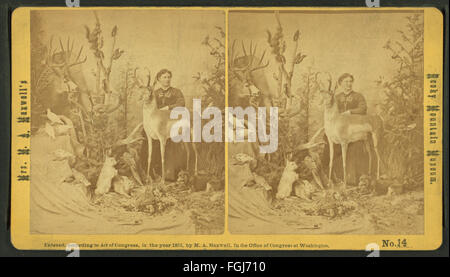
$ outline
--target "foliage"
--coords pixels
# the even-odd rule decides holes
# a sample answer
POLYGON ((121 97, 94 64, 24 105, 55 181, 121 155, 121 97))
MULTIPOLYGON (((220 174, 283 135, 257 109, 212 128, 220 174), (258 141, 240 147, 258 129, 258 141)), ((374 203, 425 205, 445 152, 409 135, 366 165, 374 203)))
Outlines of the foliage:
POLYGON ((207 47, 209 53, 215 60, 213 71, 209 73, 206 77, 199 72, 193 78, 200 82, 201 82, 205 94, 202 100, 202 104, 208 106, 212 105, 221 109, 222 110, 224 109, 225 89, 225 47, 224 43, 225 37, 225 33, 221 27, 216 26, 217 33, 215 37, 206 36, 201 44, 207 47))
POLYGON ((300 79, 301 85, 296 91, 296 95, 299 99, 301 110, 300 114, 297 118, 297 130, 294 128, 293 132, 299 134, 297 143, 305 143, 310 139, 311 135, 310 131, 315 131, 310 128, 312 124, 318 124, 315 122, 311 122, 310 115, 311 117, 311 104, 317 97, 319 88, 315 80, 317 71, 313 67, 309 66, 307 72, 300 75, 300 79))
POLYGON ((291 60, 289 66, 285 54, 287 48, 287 44, 284 38, 283 30, 279 16, 279 15, 276 11, 275 15, 277 22, 277 26, 276 30, 273 34, 267 29, 267 41, 271 49, 271 53, 275 56, 275 60, 279 66, 278 70, 278 74, 274 74, 274 78, 278 83, 278 95, 281 96, 282 94, 289 99, 292 100, 292 91, 291 87, 293 75, 295 66, 299 64, 307 57, 298 50, 300 34, 300 30, 296 30, 292 38, 293 46, 293 51, 291 60))
POLYGON ((292 127, 297 124, 291 124, 296 121, 302 125, 308 124, 307 120, 301 118, 304 112, 302 108, 305 101, 309 95, 309 83, 306 84, 306 89, 298 95, 294 95, 292 87, 292 82, 295 68, 303 61, 306 56, 299 51, 300 31, 296 30, 292 37, 292 57, 289 63, 285 54, 288 46, 283 32, 283 28, 278 14, 276 11, 275 16, 277 22, 276 31, 272 33, 271 31, 267 30, 267 41, 275 60, 278 65, 278 73, 273 75, 278 87, 278 98, 274 100, 274 104, 280 108, 282 114, 279 119, 279 150, 283 157, 276 157, 277 160, 281 159, 282 163, 284 163, 286 155, 293 152, 296 145, 302 142, 299 138, 298 132, 295 132, 292 127), (293 105, 293 98, 300 95, 300 107, 293 105))
MULTIPOLYGON (((205 93, 202 97, 202 106, 214 106, 222 110, 222 115, 224 115, 225 101, 225 47, 224 43, 225 39, 225 33, 222 27, 216 26, 216 33, 214 37, 206 36, 201 44, 209 50, 209 54, 215 59, 212 71, 206 74, 198 72, 193 78, 200 82, 205 93)), ((201 143, 201 147, 199 147, 199 167, 224 182, 225 175, 224 177, 225 170, 224 165, 225 158, 224 143, 201 143)), ((222 132, 224 135, 224 123, 222 132)))
POLYGON ((32 23, 30 35, 31 37, 31 45, 30 49, 31 53, 30 57, 31 59, 31 87, 33 91, 31 95, 31 131, 33 134, 42 125, 45 120, 44 116, 46 107, 45 98, 45 94, 51 87, 55 77, 51 69, 44 62, 48 56, 47 46, 42 42, 41 37, 42 33, 41 26, 41 22, 39 17, 32 13, 31 13, 33 24, 32 23))
POLYGON ((400 178, 410 183, 411 186, 419 184, 423 178, 423 69, 423 16, 419 15, 414 15, 406 17, 406 26, 403 31, 399 29, 400 39, 388 41, 384 48, 390 52, 392 59, 397 63, 397 69, 394 75, 388 80, 378 79, 378 84, 383 89, 386 96, 386 100, 381 107, 383 111, 385 126, 385 157, 387 169, 390 175, 394 177, 400 178))
POLYGON ((103 161, 106 153, 123 134, 120 130, 123 124, 117 123, 117 114, 112 113, 120 106, 120 95, 113 93, 110 83, 110 76, 112 69, 113 61, 118 60, 124 51, 115 47, 115 44, 118 32, 118 27, 114 26, 110 34, 112 41, 112 48, 108 61, 103 50, 104 42, 100 21, 96 13, 94 13, 96 20, 95 27, 91 29, 85 25, 86 34, 86 38, 89 44, 94 57, 97 61, 97 68, 95 73, 96 81, 96 89, 93 96, 94 102, 93 113, 89 113, 86 124, 89 125, 86 141, 86 144, 89 151, 88 158, 92 158, 99 162, 103 161))

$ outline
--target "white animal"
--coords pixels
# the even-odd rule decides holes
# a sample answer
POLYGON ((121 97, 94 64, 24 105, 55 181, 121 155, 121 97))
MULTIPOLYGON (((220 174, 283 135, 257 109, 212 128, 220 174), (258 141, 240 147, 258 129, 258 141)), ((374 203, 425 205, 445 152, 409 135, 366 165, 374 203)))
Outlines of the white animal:
POLYGON ((295 161, 289 161, 289 159, 286 163, 286 166, 282 174, 278 187, 276 198, 281 199, 283 199, 287 197, 291 194, 293 187, 293 183, 298 180, 298 175, 295 171, 298 167, 295 161))
POLYGON ((54 131, 57 136, 61 135, 65 135, 69 133, 67 132, 72 128, 74 127, 70 125, 58 125, 60 124, 53 126, 54 131))
POLYGON ((55 139, 55 132, 52 126, 47 122, 46 121, 45 129, 44 129, 47 134, 53 139, 55 139))
POLYGON ((47 117, 51 122, 53 124, 59 124, 64 125, 64 123, 59 116, 54 113, 49 109, 47 109, 47 117))
POLYGON ((117 175, 117 170, 113 167, 116 165, 116 161, 114 157, 111 157, 107 156, 104 163, 102 168, 96 185, 95 194, 101 195, 106 193, 110 190, 111 186, 111 182, 113 178, 117 175))

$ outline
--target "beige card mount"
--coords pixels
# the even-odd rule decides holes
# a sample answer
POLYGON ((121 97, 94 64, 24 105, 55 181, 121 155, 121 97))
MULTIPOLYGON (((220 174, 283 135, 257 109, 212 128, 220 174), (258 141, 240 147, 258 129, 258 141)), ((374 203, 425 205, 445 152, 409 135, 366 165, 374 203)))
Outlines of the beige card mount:
POLYGON ((442 114, 443 16, 436 8, 240 8, 198 7, 182 8, 26 8, 15 9, 12 15, 12 44, 11 241, 17 249, 63 249, 74 244, 81 250, 103 249, 226 250, 431 250, 440 247, 442 239, 442 114))

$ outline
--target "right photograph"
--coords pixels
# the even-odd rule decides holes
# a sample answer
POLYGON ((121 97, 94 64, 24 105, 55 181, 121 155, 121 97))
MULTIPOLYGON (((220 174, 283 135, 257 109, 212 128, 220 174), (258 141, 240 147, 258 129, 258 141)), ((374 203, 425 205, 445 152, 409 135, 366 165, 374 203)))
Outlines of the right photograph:
POLYGON ((339 10, 230 10, 228 17, 228 105, 235 112, 229 112, 228 122, 232 124, 237 138, 228 143, 228 228, 231 234, 366 234, 412 235, 424 233, 424 59, 424 12, 412 9, 397 11, 339 10))

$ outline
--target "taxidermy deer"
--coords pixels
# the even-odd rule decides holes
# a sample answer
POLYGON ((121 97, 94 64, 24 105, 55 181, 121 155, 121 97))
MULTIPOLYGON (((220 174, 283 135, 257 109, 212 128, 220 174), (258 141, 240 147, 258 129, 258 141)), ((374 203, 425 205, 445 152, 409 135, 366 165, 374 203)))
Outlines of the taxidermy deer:
MULTIPOLYGON (((152 153, 152 139, 159 140, 160 144, 162 172, 161 181, 164 185, 165 177, 165 151, 166 143, 170 136, 171 129, 174 124, 180 120, 170 118, 171 110, 161 110, 157 108, 156 96, 154 93, 154 89, 156 82, 156 78, 152 86, 150 83, 150 73, 147 76, 147 84, 141 87, 145 88, 148 92, 144 97, 143 112, 143 127, 148 140, 148 161, 146 173, 147 178, 151 182, 152 180, 150 176, 150 169, 152 153)), ((192 143, 195 157, 195 166, 194 170, 196 176, 198 172, 198 152, 195 143, 192 143)), ((189 168, 189 162, 190 154, 188 142, 183 142, 187 155, 187 168, 189 168)), ((190 124, 190 122, 186 122, 186 124, 190 124)))
MULTIPOLYGON (((74 40, 71 44, 69 39, 67 39, 67 44, 65 48, 61 40, 59 40, 59 49, 53 47, 53 37, 51 37, 46 56, 45 64, 55 75, 61 83, 69 81, 73 82, 78 87, 80 92, 79 99, 81 106, 85 112, 90 112, 92 108, 92 104, 88 87, 82 69, 82 64, 86 62, 87 57, 82 58, 83 47, 80 48, 77 54, 74 50, 74 40)), ((58 100, 58 92, 50 91, 50 96, 48 102, 49 107, 60 115, 67 107, 61 105, 58 100)))
POLYGON ((334 144, 339 144, 342 150, 344 185, 344 189, 347 183, 346 164, 348 145, 353 142, 363 141, 369 157, 369 176, 371 175, 372 159, 370 138, 372 138, 374 150, 377 158, 377 178, 379 178, 380 172, 380 159, 378 149, 378 140, 379 140, 377 132, 382 128, 382 122, 380 116, 351 114, 341 114, 338 109, 338 106, 335 100, 335 93, 337 86, 332 90, 331 89, 332 82, 330 74, 328 72, 328 88, 324 91, 321 87, 321 93, 323 98, 324 108, 324 130, 328 140, 330 156, 329 167, 329 173, 328 178, 330 183, 332 184, 331 178, 333 166, 334 150, 334 144))
MULTIPOLYGON (((229 49, 229 62, 228 66, 230 74, 229 81, 230 92, 229 97, 229 106, 234 107, 240 106, 244 107, 249 106, 257 107, 262 106, 266 106, 266 114, 269 114, 270 107, 273 107, 272 98, 273 96, 269 88, 264 72, 269 64, 269 62, 264 63, 265 52, 264 50, 260 56, 257 55, 257 45, 250 42, 250 46, 248 50, 242 41, 242 52, 238 53, 235 48, 236 40, 234 40, 231 47, 229 49)), ((259 140, 255 143, 251 143, 250 145, 255 156, 259 156, 259 140)), ((249 128, 249 122, 245 118, 243 121, 245 128, 249 128)))

